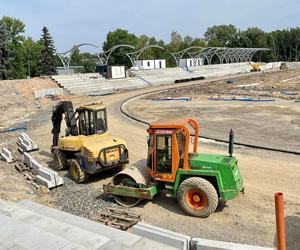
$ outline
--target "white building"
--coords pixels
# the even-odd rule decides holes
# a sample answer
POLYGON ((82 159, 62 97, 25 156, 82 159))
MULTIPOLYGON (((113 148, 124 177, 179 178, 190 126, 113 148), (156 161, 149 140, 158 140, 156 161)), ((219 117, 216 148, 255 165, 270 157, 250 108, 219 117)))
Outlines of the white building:
POLYGON ((162 68, 166 68, 166 60, 164 59, 156 59, 152 60, 138 60, 137 63, 136 67, 139 69, 153 69, 162 68))
POLYGON ((191 58, 187 58, 185 59, 180 59, 179 66, 182 67, 187 67, 200 66, 204 64, 204 58, 194 58, 196 59, 191 58))

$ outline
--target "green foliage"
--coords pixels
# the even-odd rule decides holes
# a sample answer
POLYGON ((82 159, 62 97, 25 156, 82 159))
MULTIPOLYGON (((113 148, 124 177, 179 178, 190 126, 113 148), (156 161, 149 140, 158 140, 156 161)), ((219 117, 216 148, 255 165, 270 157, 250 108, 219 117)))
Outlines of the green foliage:
POLYGON ((204 35, 205 36, 205 40, 208 42, 208 46, 215 47, 223 47, 230 46, 237 32, 237 30, 235 26, 231 24, 227 25, 216 25, 208 28, 204 35))
POLYGON ((23 34, 25 30, 25 25, 23 22, 18 19, 12 17, 4 16, 3 17, 0 21, 3 25, 7 32, 9 37, 9 45, 12 52, 13 58, 11 73, 11 77, 14 78, 24 78, 25 76, 24 61, 24 53, 23 46, 24 38, 23 34))
POLYGON ((56 55, 55 57, 56 50, 54 45, 54 41, 47 28, 44 26, 42 30, 42 36, 40 40, 41 48, 41 55, 40 70, 40 74, 50 75, 58 73, 56 71, 56 55))
POLYGON ((40 71, 39 73, 40 68, 39 63, 40 60, 42 47, 40 43, 39 42, 35 42, 33 39, 28 37, 28 38, 25 39, 23 43, 24 53, 25 63, 24 67, 26 68, 26 75, 31 77, 35 77, 39 75, 40 71))
POLYGON ((79 49, 77 49, 72 53, 71 64, 73 66, 83 66, 83 70, 82 73, 95 72, 96 66, 96 56, 86 52, 84 53, 80 53, 79 49))
MULTIPOLYGON (((272 51, 258 52, 253 59, 255 61, 299 61, 300 57, 300 28, 298 27, 289 29, 266 32, 257 27, 252 27, 245 30, 238 30, 233 24, 227 25, 216 25, 208 28, 203 38, 192 37, 188 35, 183 37, 178 31, 172 31, 170 35, 170 42, 166 44, 163 40, 158 40, 154 37, 150 37, 144 34, 140 36, 130 33, 126 30, 122 29, 117 29, 108 33, 105 41, 103 44, 103 51, 106 51, 119 44, 127 44, 132 46, 136 49, 124 48, 119 48, 112 53, 110 59, 109 64, 113 65, 120 64, 126 65, 127 68, 132 66, 130 61, 125 53, 135 51, 148 45, 158 45, 164 47, 164 50, 156 48, 146 50, 141 54, 140 59, 166 59, 168 67, 176 66, 171 53, 180 51, 189 47, 195 46, 200 47, 243 47, 270 48, 272 51)), ((0 79, 24 78, 28 76, 32 77, 42 74, 56 74, 56 66, 61 66, 61 62, 56 55, 54 41, 46 27, 44 27, 42 37, 38 42, 29 37, 27 39, 24 35, 25 29, 25 24, 20 20, 12 17, 4 16, 0 20, 0 79)), ((94 72, 96 67, 96 56, 89 53, 82 53, 77 49, 73 54, 71 60, 71 65, 78 66, 83 66, 83 72, 94 72)), ((214 57, 213 61, 219 62, 214 57)), ((196 49, 189 51, 192 52, 198 50, 196 49)))
POLYGON ((11 68, 11 64, 13 59, 11 51, 10 46, 9 34, 3 23, 0 20, 0 80, 5 80, 10 78, 11 68))
MULTIPOLYGON (((107 33, 106 41, 103 44, 103 51, 106 51, 115 46, 121 44, 126 44, 135 47, 139 44, 139 40, 137 36, 131 33, 130 33, 126 30, 120 29, 107 33)), ((114 51, 110 58, 109 63, 109 64, 113 65, 120 64, 124 64, 128 67, 131 67, 131 63, 129 59, 126 55, 125 53, 130 51, 131 53, 132 49, 124 47, 125 48, 120 48, 114 51)))

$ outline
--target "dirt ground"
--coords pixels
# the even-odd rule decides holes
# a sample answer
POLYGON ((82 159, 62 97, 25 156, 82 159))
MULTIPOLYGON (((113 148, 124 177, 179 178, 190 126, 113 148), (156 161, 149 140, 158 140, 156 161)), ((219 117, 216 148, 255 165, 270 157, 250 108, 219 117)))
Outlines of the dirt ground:
POLYGON ((267 73, 261 76, 256 76, 252 78, 236 79, 234 83, 229 84, 224 81, 217 81, 213 83, 200 83, 193 86, 178 88, 164 91, 139 98, 132 101, 126 106, 126 110, 131 114, 145 120, 151 122, 158 119, 167 118, 178 118, 191 116, 196 118, 201 123, 201 129, 200 133, 205 136, 225 140, 228 138, 228 131, 232 128, 235 133, 235 137, 237 142, 300 152, 300 105, 294 100, 300 97, 300 71, 295 71, 273 73, 274 75, 267 73), (237 97, 244 97, 267 98, 267 100, 274 97, 274 101, 268 102, 222 101, 207 99, 219 96, 220 98, 237 97), (160 101, 166 97, 190 97, 193 101, 160 101), (253 82, 260 82, 258 86, 244 87, 237 87, 241 85, 253 84, 253 82), (287 95, 283 93, 292 94, 287 95))
MULTIPOLYGON (((288 243, 288 249, 296 249, 300 244, 300 188, 299 184, 300 172, 300 156, 236 147, 234 155, 239 159, 239 164, 246 186, 246 191, 245 195, 229 202, 223 211, 215 213, 208 218, 202 219, 187 216, 179 209, 175 199, 167 197, 162 193, 151 202, 144 202, 131 210, 144 216, 145 222, 195 237, 229 241, 257 245, 273 247, 275 236, 274 193, 280 191, 284 193, 286 222, 288 243)), ((123 138, 127 141, 130 154, 130 164, 135 165, 145 164, 146 154, 146 127, 125 117, 120 113, 119 106, 121 102, 131 96, 151 90, 159 89, 164 90, 165 86, 135 91, 102 97, 66 97, 74 102, 75 106, 85 103, 103 101, 108 107, 109 131, 115 135, 123 138)), ((37 109, 32 99, 29 105, 24 109, 17 106, 12 107, 13 114, 9 114, 11 124, 27 119, 29 126, 28 134, 38 143, 40 150, 31 154, 44 165, 52 165, 50 150, 51 140, 51 124, 50 120, 52 107, 58 101, 51 101, 37 109)), ((63 191, 67 186, 42 194, 32 189, 21 176, 11 169, 11 165, 0 162, 0 198, 15 200, 27 198, 52 206, 72 212, 80 201, 77 197, 72 209, 60 204, 65 200, 69 201, 65 194, 72 195, 72 189, 67 193, 63 191), (59 190, 65 197, 58 194, 59 190)), ((204 105, 207 115, 207 126, 203 127, 203 118, 199 119, 202 126, 201 133, 211 133, 211 135, 227 137, 228 129, 232 124, 221 125, 228 120, 233 120, 232 116, 238 116, 240 121, 244 111, 248 117, 249 110, 243 111, 244 105, 233 103, 217 103, 211 108, 205 93, 205 98, 200 95, 197 99, 198 110, 186 109, 183 114, 187 116, 193 116, 198 112, 203 112, 204 105), (209 124, 209 119, 213 119, 214 127, 209 124), (218 113, 224 115, 216 120, 218 113), (221 107, 222 111, 218 112, 221 107)), ((277 121, 268 121, 267 127, 271 124, 270 130, 285 128, 290 137, 280 134, 279 139, 283 142, 282 146, 293 145, 295 151, 299 145, 293 138, 299 136, 299 124, 291 125, 291 120, 296 120, 299 115, 298 105, 292 108, 281 103, 286 100, 279 99, 278 103, 289 110, 290 121, 281 122, 288 118, 280 112, 276 116, 277 121)), ((131 101, 126 107, 131 112, 148 119, 153 119, 153 115, 175 113, 177 108, 188 103, 178 103, 172 112, 165 106, 155 106, 155 100, 147 99, 131 101), (149 102, 147 108, 139 105, 144 105, 135 102, 149 102)), ((72 186, 73 194, 77 196, 83 195, 95 199, 101 199, 101 191, 103 183, 108 183, 111 179, 111 173, 104 176, 98 176, 86 184, 72 186), (90 192, 91 196, 82 192, 90 192), (94 198, 98 192, 100 197, 94 198)), ((254 135, 260 143, 262 134, 259 126, 255 124, 249 130, 249 123, 242 125, 238 123, 236 129, 237 139, 251 139, 254 135), (247 135, 251 129, 251 134, 247 135)), ((215 144, 205 141, 200 141, 199 151, 227 154, 227 145, 215 144)), ((6 145, 12 148, 18 133, 0 134, 1 146, 6 145)), ((100 208, 95 207, 95 203, 90 203, 84 198, 85 204, 80 204, 80 209, 99 211, 100 208)), ((266 113, 259 104, 251 112, 257 115, 254 120, 262 120, 262 116, 258 115, 262 110, 266 113)), ((22 96, 17 92, 11 91, 16 94, 16 102, 30 102, 28 98, 22 96)), ((297 77, 288 75, 282 79, 297 77)), ((3 104, 11 100, 4 99, 3 104)), ((178 88, 185 84, 177 84, 178 88)), ((218 95, 218 92, 208 94, 218 95)), ((274 116, 270 114, 268 120, 274 116)))

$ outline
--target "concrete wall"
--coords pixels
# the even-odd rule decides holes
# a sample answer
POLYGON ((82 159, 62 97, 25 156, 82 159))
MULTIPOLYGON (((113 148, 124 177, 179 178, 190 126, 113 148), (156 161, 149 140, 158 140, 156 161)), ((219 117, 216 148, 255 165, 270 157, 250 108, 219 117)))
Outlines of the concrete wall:
POLYGON ((187 58, 185 59, 181 59, 179 63, 179 66, 184 67, 190 67, 199 66, 203 65, 204 59, 202 58, 197 58, 195 59, 191 58, 187 58))
POLYGON ((136 67, 138 67, 138 69, 151 69, 162 68, 166 68, 166 60, 164 59, 157 59, 153 60, 138 60, 136 67))
POLYGON ((109 66, 108 78, 111 79, 124 78, 126 77, 125 72, 125 66, 121 65, 122 66, 109 66))

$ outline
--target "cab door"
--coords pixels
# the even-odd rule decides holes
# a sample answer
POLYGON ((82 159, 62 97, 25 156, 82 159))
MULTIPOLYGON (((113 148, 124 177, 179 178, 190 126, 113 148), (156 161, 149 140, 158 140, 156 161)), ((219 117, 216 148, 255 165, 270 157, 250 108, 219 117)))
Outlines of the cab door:
POLYGON ((160 130, 155 133, 155 140, 153 154, 153 166, 152 170, 155 179, 168 182, 173 182, 175 178, 177 166, 179 162, 178 161, 178 157, 176 157, 176 152, 179 150, 176 150, 177 144, 175 135, 172 130, 167 133, 164 133, 160 130))

